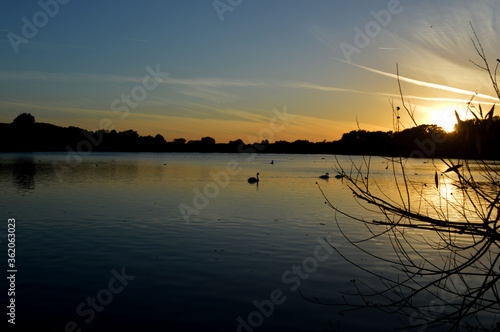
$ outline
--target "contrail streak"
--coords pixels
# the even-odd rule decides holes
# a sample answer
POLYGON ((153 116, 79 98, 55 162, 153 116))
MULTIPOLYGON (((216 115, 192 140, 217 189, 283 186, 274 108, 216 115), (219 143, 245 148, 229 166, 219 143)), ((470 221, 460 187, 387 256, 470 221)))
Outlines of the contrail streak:
MULTIPOLYGON (((467 95, 471 96, 472 95, 485 99, 497 101, 500 100, 496 97, 494 97, 487 95, 478 93, 471 91, 447 86, 418 80, 396 75, 394 74, 374 69, 360 65, 351 63, 353 65, 357 67, 371 72, 402 81, 417 85, 448 91, 467 95)), ((338 59, 340 61, 347 62, 341 59, 338 59)))

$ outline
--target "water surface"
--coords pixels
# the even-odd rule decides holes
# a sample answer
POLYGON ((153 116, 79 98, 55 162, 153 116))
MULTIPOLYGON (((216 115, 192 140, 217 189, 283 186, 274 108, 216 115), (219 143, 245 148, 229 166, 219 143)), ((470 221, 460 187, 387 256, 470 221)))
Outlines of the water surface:
MULTIPOLYGON (((359 257, 339 232, 335 219, 341 221, 344 232, 355 238, 367 235, 365 227, 339 215, 326 205, 317 183, 321 186, 330 201, 345 210, 370 217, 370 213, 361 209, 344 181, 332 178, 326 182, 317 178, 326 172, 334 175, 335 157, 318 155, 267 155, 209 154, 97 153, 80 159, 60 153, 35 153, 31 154, 5 154, 0 157, 1 208, 3 219, 15 218, 17 222, 17 282, 18 324, 47 331, 64 331, 70 321, 85 331, 138 331, 163 326, 163 330, 254 331, 324 331, 389 330, 402 324, 375 311, 356 312, 339 317, 337 307, 316 305, 304 299, 297 287, 305 297, 314 297, 326 301, 342 301, 341 292, 352 291, 350 280, 361 277, 362 273, 337 255, 319 246, 324 237, 354 258, 359 257), (76 309, 103 289, 109 290, 109 281, 114 278, 113 270, 135 277, 108 301, 106 291, 99 295, 106 304, 90 313, 88 304, 76 309), (260 172, 259 185, 247 183, 247 178, 260 172), (265 307, 278 294, 279 304, 265 307), (315 253, 320 253, 325 261, 315 260, 315 253), (260 304, 265 314, 254 314, 260 304)), ((387 160, 372 157, 370 176, 377 178, 378 188, 388 195, 397 194, 387 160)), ((415 181, 432 184, 434 168, 431 162, 422 160, 412 165, 415 181)), ((363 164, 363 157, 337 157, 343 165, 363 164)), ((391 247, 381 242, 372 249, 391 256, 391 247)), ((364 260, 365 267, 384 269, 382 265, 364 260)))

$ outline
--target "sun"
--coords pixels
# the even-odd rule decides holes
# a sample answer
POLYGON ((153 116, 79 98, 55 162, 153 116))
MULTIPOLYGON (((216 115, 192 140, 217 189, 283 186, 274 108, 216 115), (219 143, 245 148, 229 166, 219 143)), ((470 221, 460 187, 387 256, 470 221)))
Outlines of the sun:
POLYGON ((455 112, 456 107, 447 107, 443 109, 437 109, 432 112, 430 118, 430 122, 442 128, 447 132, 452 132, 457 121, 456 117, 455 112))

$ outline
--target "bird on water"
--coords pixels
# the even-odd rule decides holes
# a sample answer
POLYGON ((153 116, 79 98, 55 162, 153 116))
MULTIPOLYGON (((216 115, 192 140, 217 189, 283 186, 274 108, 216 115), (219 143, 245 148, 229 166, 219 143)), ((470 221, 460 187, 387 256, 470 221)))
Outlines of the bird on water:
POLYGON ((252 177, 248 178, 248 182, 251 183, 258 183, 259 181, 259 175, 261 174, 257 173, 256 176, 257 177, 252 177))

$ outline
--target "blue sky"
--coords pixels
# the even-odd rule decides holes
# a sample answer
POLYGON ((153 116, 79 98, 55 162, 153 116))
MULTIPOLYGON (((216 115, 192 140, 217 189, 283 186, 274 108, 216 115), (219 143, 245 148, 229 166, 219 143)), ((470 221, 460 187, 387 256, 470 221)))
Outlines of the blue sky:
POLYGON ((52 12, 58 6, 57 13, 45 14, 37 1, 8 1, 0 14, 0 122, 10 122, 18 113, 31 112, 38 121, 94 129, 102 128, 102 119, 108 119, 117 130, 135 129, 142 135, 161 133, 168 141, 180 137, 191 139, 210 136, 221 142, 240 138, 247 141, 269 126, 277 108, 295 116, 281 131, 272 133, 272 140, 281 139, 336 140, 343 133, 360 127, 367 130, 392 130, 391 100, 399 106, 397 81, 394 77, 397 62, 401 75, 409 79, 402 82, 404 92, 414 107, 418 122, 451 126, 456 108, 465 116, 462 100, 471 99, 471 93, 447 88, 482 93, 474 99, 486 105, 496 102, 486 74, 470 63, 469 59, 478 60, 470 40, 472 22, 493 65, 500 54, 500 8, 497 1, 419 1, 415 0, 313 1, 224 0, 218 1, 65 1, 43 1, 52 12), (36 33, 24 27, 26 21, 39 24, 36 33), (161 78, 155 82, 150 70, 160 70, 161 78), (126 104, 121 97, 133 93, 131 104, 126 104), (218 13, 213 3, 230 10, 218 13), (18 36, 26 41, 17 44, 18 36), (143 87, 145 77, 149 88, 143 87), (361 30, 366 37, 358 37, 361 30))

